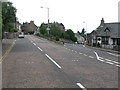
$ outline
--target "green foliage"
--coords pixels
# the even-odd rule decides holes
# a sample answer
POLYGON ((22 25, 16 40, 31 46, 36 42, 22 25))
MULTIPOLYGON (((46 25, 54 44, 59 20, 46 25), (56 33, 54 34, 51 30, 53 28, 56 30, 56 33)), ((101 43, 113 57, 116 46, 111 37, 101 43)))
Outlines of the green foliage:
POLYGON ((57 41, 61 40, 60 39, 59 36, 56 36, 55 39, 57 41))
POLYGON ((14 28, 10 28, 9 32, 18 32, 18 30, 14 28))
POLYGON ((51 24, 50 30, 50 34, 54 36, 59 36, 59 38, 62 34, 62 31, 60 29, 56 24, 57 23, 52 23, 54 24, 51 24))
POLYGON ((86 32, 84 28, 83 28, 81 32, 82 33, 78 33, 85 39, 86 39, 86 33, 85 35, 86 32))
POLYGON ((31 32, 27 32, 30 34, 34 34, 34 31, 29 31, 31 32))
POLYGON ((77 40, 77 37, 76 39, 74 32, 70 29, 68 29, 65 33, 65 38, 73 41, 74 42, 78 41, 77 40))
POLYGON ((3 31, 12 31, 10 30, 14 27, 11 27, 11 25, 14 26, 10 23, 14 23, 16 20, 16 11, 17 11, 15 7, 14 8, 11 2, 2 2, 2 13, 3 25, 2 23, 3 27, 3 29, 2 27, 3 31))
MULTIPOLYGON (((70 29, 69 29, 66 31, 61 30, 57 22, 53 22, 55 23, 50 23, 50 26, 49 37, 55 37, 55 40, 58 41, 60 40, 60 38, 71 40, 74 42, 78 41, 77 40, 77 38, 75 36, 74 32, 70 29)), ((47 24, 43 24, 45 23, 41 24, 40 29, 40 33, 43 35, 48 37, 48 34, 46 28, 47 28, 47 24)), ((63 41, 63 43, 64 43, 64 42, 63 41)))
POLYGON ((47 35, 47 31, 45 26, 42 24, 41 23, 40 29, 40 33, 43 35, 47 35))

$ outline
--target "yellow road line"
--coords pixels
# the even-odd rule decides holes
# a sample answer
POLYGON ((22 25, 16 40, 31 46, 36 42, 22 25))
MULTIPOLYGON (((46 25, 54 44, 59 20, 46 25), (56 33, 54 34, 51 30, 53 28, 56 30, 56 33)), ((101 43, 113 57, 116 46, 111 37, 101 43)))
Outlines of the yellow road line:
POLYGON ((8 55, 14 46, 15 44, 15 43, 14 41, 10 47, 6 52, 0 59, 0 65, 3 61, 8 55))

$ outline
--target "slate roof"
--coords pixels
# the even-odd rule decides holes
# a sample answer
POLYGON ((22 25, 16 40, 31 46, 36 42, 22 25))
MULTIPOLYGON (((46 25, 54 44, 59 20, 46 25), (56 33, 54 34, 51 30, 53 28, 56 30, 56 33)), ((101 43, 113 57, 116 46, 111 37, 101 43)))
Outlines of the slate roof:
POLYGON ((97 34, 97 36, 108 36, 112 38, 120 38, 120 22, 115 22, 117 23, 104 23, 104 25, 100 25, 96 30, 97 34))

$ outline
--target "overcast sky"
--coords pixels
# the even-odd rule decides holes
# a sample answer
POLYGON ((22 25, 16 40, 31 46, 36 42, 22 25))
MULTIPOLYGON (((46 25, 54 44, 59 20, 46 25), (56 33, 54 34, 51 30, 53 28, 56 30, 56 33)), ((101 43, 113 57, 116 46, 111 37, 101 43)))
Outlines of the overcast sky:
POLYGON ((50 22, 52 22, 56 21, 64 24, 66 29, 71 29, 75 32, 80 31, 87 26, 87 32, 90 32, 95 29, 100 25, 100 21, 103 17, 106 23, 113 22, 118 22, 118 3, 120 0, 8 0, 14 3, 13 4, 17 9, 17 17, 18 17, 20 22, 28 22, 32 20, 34 20, 35 23, 38 27, 43 22, 47 23, 47 9, 43 8, 39 8, 42 6, 45 7, 49 7, 50 9, 50 22), (82 23, 85 22, 87 23, 82 23))

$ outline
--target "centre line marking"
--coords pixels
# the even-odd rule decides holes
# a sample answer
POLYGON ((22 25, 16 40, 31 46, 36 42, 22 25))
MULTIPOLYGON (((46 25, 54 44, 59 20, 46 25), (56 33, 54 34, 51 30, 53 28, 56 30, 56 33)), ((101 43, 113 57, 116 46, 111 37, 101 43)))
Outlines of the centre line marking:
POLYGON ((77 53, 77 51, 74 52, 77 53))
POLYGON ((40 47, 36 47, 41 51, 43 51, 40 47))
POLYGON ((81 54, 83 53, 78 53, 81 54))
POLYGON ((54 61, 49 55, 45 54, 47 58, 51 60, 57 67, 61 69, 61 66, 54 61))
POLYGON ((78 83, 77 84, 78 86, 84 90, 87 90, 82 84, 78 83))
POLYGON ((85 53, 84 56, 87 56, 85 53))
POLYGON ((95 57, 89 56, 90 58, 94 58, 95 57))
POLYGON ((33 44, 36 46, 36 44, 34 42, 33 44))

